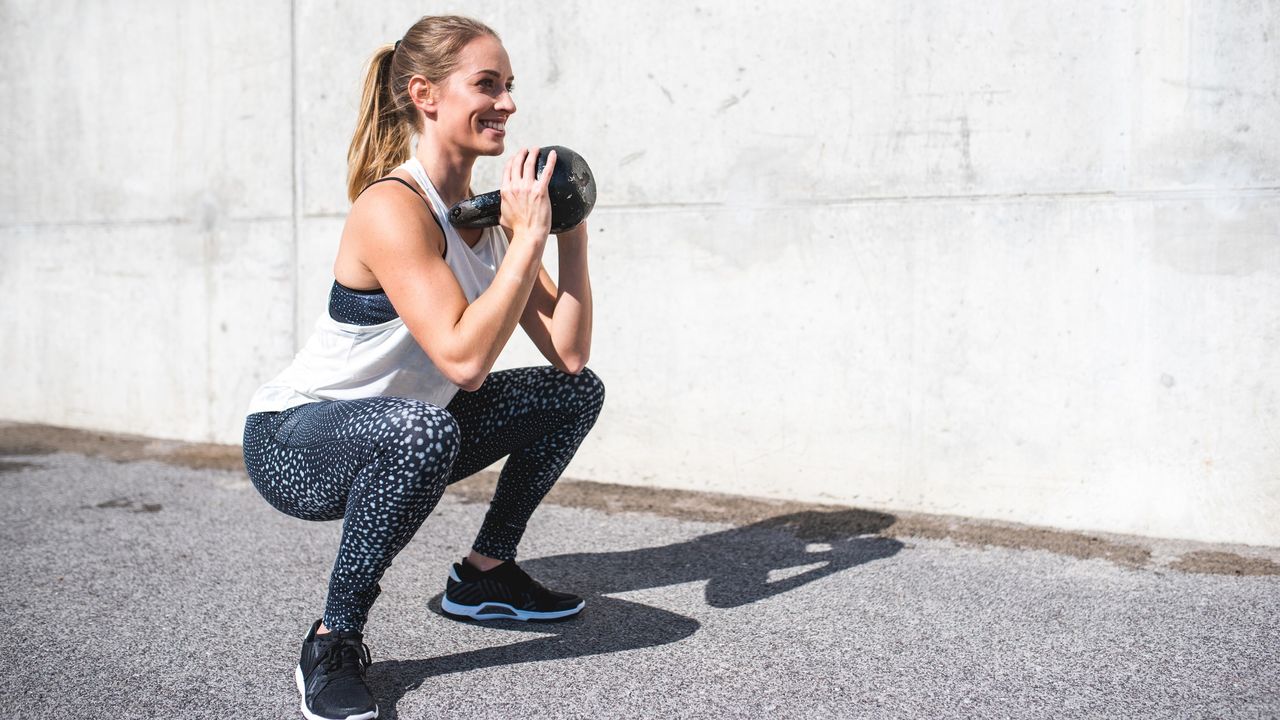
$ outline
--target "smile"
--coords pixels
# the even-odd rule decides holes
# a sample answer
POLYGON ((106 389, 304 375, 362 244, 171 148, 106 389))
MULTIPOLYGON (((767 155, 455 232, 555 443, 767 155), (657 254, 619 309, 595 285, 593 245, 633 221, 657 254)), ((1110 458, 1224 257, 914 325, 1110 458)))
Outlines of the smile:
POLYGON ((480 124, 483 128, 495 130, 500 133, 505 133, 505 121, 481 120, 480 124))

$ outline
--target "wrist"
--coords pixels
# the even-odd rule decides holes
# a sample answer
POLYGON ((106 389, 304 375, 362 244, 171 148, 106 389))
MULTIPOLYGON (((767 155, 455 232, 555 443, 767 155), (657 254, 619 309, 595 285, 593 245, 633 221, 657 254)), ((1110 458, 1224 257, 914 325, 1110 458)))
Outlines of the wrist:
POLYGON ((513 231, 511 244, 521 243, 522 244, 545 245, 548 239, 549 235, 546 231, 541 231, 526 229, 517 229, 513 231))
POLYGON ((557 240, 562 243, 585 243, 587 239, 587 225, 585 220, 577 225, 560 233, 556 234, 557 240))

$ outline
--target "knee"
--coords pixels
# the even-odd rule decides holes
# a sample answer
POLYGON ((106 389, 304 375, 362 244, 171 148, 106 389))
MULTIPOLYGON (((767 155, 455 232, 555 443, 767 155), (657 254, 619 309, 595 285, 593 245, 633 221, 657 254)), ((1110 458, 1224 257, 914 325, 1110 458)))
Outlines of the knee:
POLYGON ((584 415, 588 415, 594 420, 602 408, 605 396, 605 387, 603 382, 592 369, 585 367, 578 373, 570 376, 572 384, 584 415))
POLYGON ((397 466, 402 467, 423 478, 447 476, 460 449, 461 437, 458 423, 449 412, 436 406, 416 400, 404 400, 388 410, 382 425, 389 430, 381 439, 379 450, 383 453, 397 466))

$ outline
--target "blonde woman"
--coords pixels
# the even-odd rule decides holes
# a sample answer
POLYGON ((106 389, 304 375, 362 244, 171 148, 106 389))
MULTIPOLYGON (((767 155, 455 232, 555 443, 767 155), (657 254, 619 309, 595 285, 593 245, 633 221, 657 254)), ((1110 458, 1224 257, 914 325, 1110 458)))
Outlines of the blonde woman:
POLYGON ((472 195, 470 180, 476 158, 503 154, 506 123, 516 110, 509 58, 495 31, 474 20, 450 16, 422 18, 398 41, 375 52, 366 77, 359 120, 349 153, 348 191, 352 202, 337 255, 329 304, 309 341, 287 369, 254 393, 245 427, 244 452, 250 479, 268 502, 284 513, 307 520, 343 520, 343 531, 322 615, 306 635, 295 674, 305 717, 352 720, 377 717, 378 708, 364 680, 370 656, 361 634, 382 574, 431 512, 447 486, 508 455, 492 503, 468 556, 449 568, 442 608, 450 614, 472 618, 559 619, 580 612, 584 602, 575 595, 548 590, 521 570, 514 559, 528 519, 574 455, 601 410, 605 388, 586 364, 591 347, 592 307, 585 224, 558 235, 559 287, 540 263, 550 229, 549 181, 554 155, 541 178, 535 177, 536 148, 515 151, 503 173, 501 227, 455 230, 446 221, 449 206, 472 195), (518 323, 551 365, 490 372, 518 323))

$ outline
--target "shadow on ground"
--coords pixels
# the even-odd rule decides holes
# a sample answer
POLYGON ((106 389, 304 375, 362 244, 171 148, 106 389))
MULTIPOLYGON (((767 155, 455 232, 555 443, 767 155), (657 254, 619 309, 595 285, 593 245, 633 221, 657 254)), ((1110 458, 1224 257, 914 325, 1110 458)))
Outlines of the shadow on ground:
MULTIPOLYGON (((559 555, 520 563, 528 572, 550 586, 568 588, 586 598, 586 609, 577 617, 558 623, 485 622, 486 627, 538 633, 538 638, 429 659, 375 662, 367 675, 384 718, 396 718, 399 700, 432 676, 496 666, 612 653, 673 643, 693 635, 701 626, 697 620, 660 608, 607 596, 612 594, 706 580, 705 600, 713 608, 732 608, 760 601, 846 569, 895 554, 904 546, 897 540, 873 536, 896 521, 893 515, 854 509, 829 512, 807 511, 780 516, 671 545, 626 551, 559 555), (770 582, 771 571, 781 576, 770 582)), ((439 594, 430 603, 431 610, 440 613, 439 594)))

